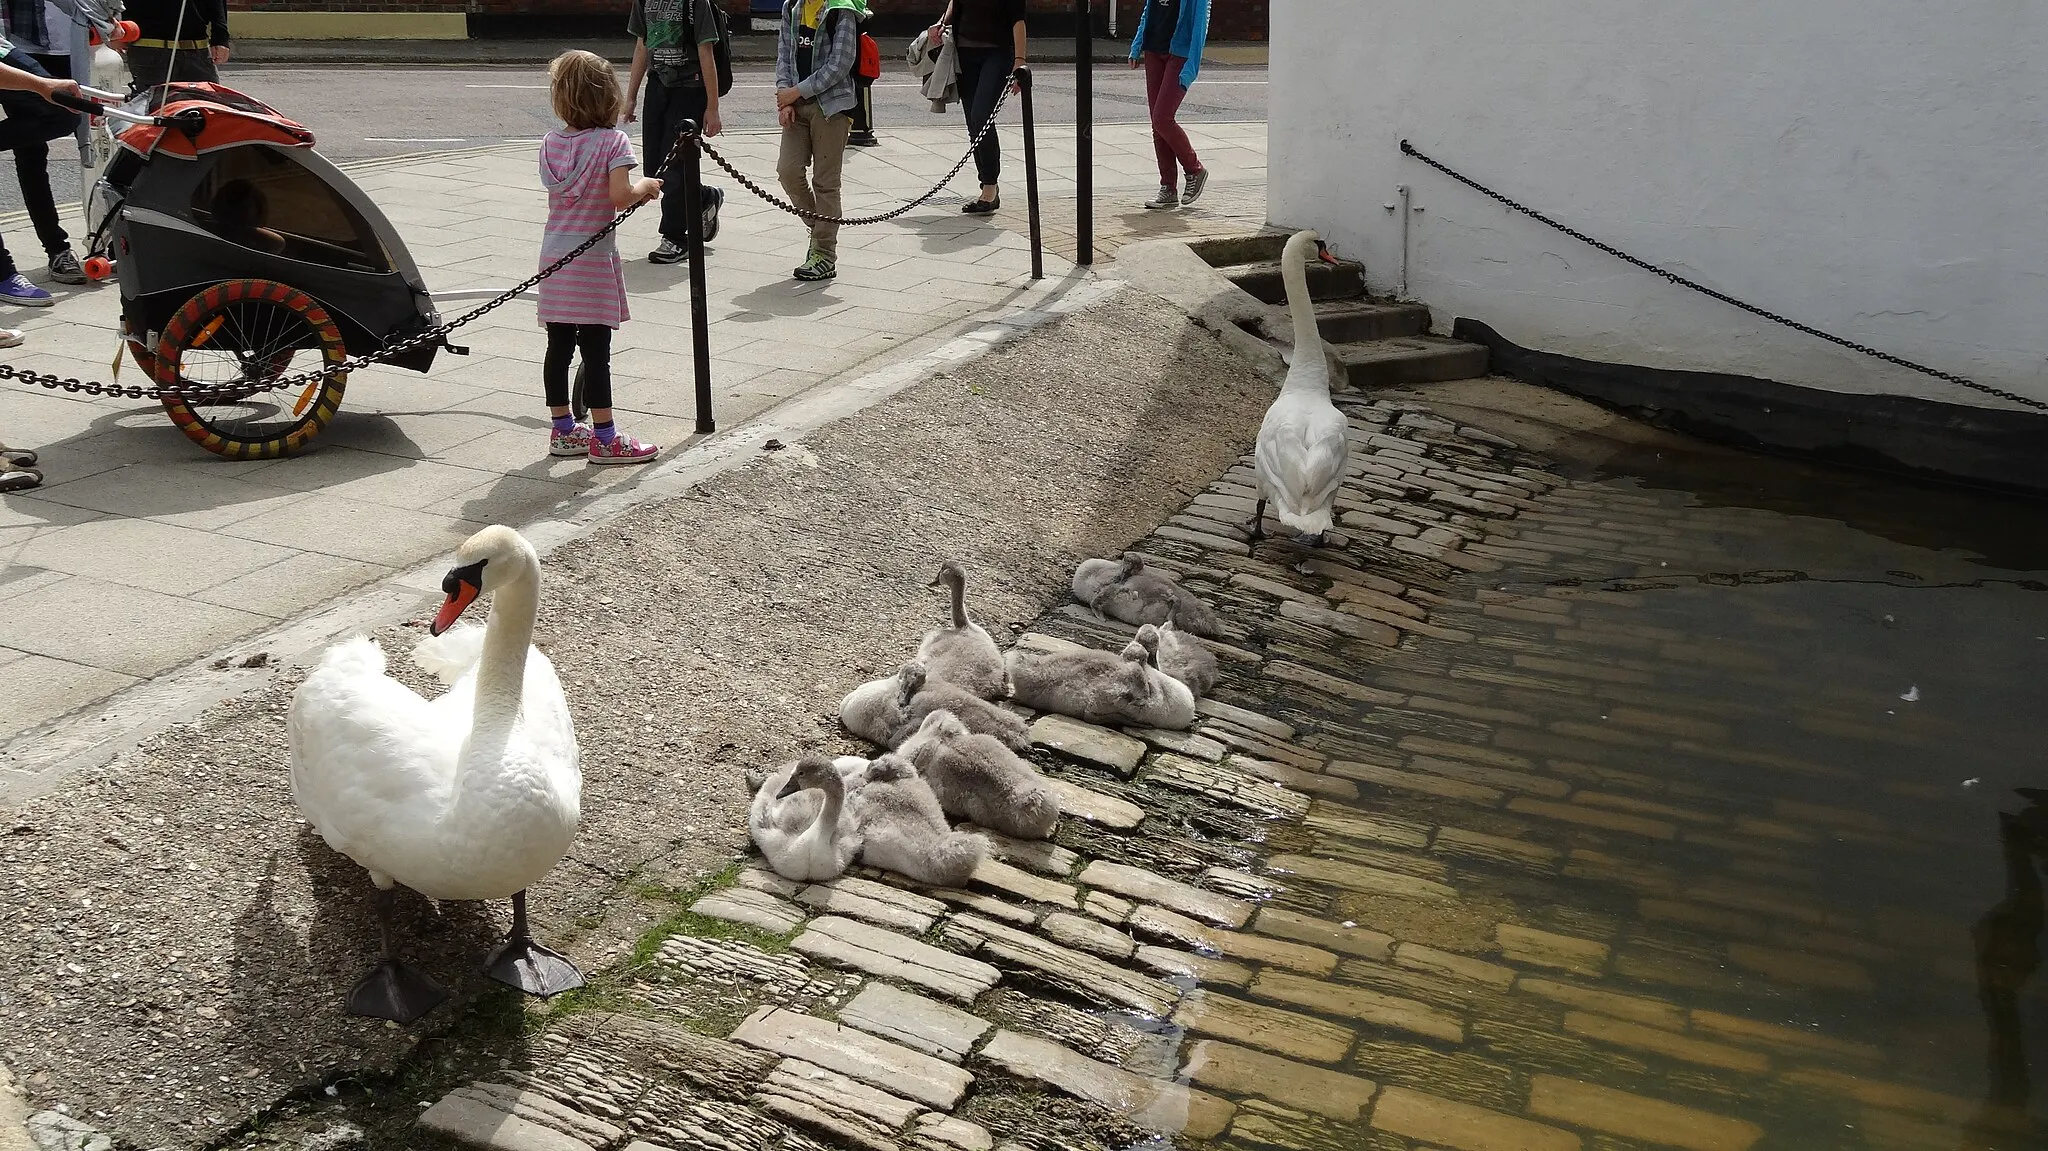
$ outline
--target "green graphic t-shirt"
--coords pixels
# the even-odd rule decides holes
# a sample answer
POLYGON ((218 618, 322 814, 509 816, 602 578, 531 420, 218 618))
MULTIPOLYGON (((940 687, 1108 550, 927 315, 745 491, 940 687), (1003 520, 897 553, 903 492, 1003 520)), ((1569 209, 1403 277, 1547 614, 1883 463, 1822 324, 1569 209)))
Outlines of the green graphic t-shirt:
POLYGON ((653 71, 664 84, 701 86, 703 82, 698 51, 699 45, 718 41, 717 27, 710 0, 633 0, 628 23, 628 34, 645 41, 653 71))

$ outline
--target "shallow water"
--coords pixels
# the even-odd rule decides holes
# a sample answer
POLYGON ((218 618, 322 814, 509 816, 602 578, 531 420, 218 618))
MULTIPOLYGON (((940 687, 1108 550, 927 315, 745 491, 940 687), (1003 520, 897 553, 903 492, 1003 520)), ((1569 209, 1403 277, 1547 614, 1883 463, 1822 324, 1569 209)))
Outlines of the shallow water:
MULTIPOLYGON (((2043 916, 2038 874, 2048 863, 2048 805, 2015 789, 2048 786, 2038 753, 2048 735, 2048 505, 1703 448, 1604 457, 1466 550, 1502 567, 1434 582, 1390 571, 1453 637, 1408 636, 1402 647, 1360 659, 1356 644, 1315 650, 1279 623, 1253 624, 1245 646, 1389 692, 1391 702, 1356 703, 1239 681, 1218 694, 1295 725, 1294 744, 1330 756, 1325 775, 1360 777, 1357 799, 1319 798, 1305 825, 1277 821, 1256 847, 1288 888, 1276 905, 1393 937, 1388 956, 1348 958, 1284 1006, 1358 1031, 1342 1072, 1592 1134, 1588 1147, 2037 1147, 2048 1106, 2048 976, 2036 968, 2043 916), (1590 1083, 1697 1112, 1590 1122, 1545 1084, 1590 1083), (1344 996, 1360 987, 1434 1008, 1462 1030, 1459 1039, 1362 1015, 1344 996), (1562 936, 1566 957, 1507 946, 1501 924, 1562 936), (1414 899, 1386 874, 1448 885, 1449 899, 1414 899), (1572 987, 1629 998, 1566 1003, 1572 987)), ((1228 1143, 1405 1148, 1378 1121, 1384 1108, 1349 1123, 1289 1118, 1290 1135, 1225 1136, 1228 1143)), ((1234 588, 1202 588, 1245 619, 1234 588)))

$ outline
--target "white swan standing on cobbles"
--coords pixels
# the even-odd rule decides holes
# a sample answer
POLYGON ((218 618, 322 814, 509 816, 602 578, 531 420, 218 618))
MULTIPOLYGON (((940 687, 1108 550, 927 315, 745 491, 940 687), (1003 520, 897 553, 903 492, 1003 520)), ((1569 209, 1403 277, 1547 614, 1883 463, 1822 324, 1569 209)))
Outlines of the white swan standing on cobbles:
POLYGON ((916 733, 903 743, 899 753, 918 769, 946 814, 1019 839, 1048 839, 1057 827, 1059 812, 1057 798, 1042 776, 1029 764, 994 738, 970 732, 952 712, 941 709, 929 713, 916 733))
POLYGON ((1148 566, 1140 557, 1130 556, 1120 559, 1086 559, 1078 565, 1070 583, 1074 598, 1099 613, 1132 625, 1174 623, 1188 632, 1217 637, 1224 632, 1220 621, 1211 608, 1169 576, 1148 566))
POLYGON ((582 985, 582 976, 566 958, 532 940, 528 932, 524 891, 552 871, 567 853, 580 823, 580 754, 564 691, 550 660, 530 645, 538 609, 540 562, 530 543, 510 528, 493 525, 464 542, 442 586, 447 596, 414 660, 453 686, 431 702, 386 674, 384 653, 364 636, 331 647, 293 696, 287 723, 294 799, 326 843, 370 872, 383 942, 383 961, 352 990, 347 1004, 353 1013, 410 1023, 446 997, 430 978, 397 960, 389 923, 397 883, 437 900, 513 899, 513 930, 486 963, 490 976, 534 995, 550 995, 582 985), (467 607, 486 589, 495 597, 480 638, 473 629, 449 630, 467 607))
POLYGON ((895 675, 863 683, 842 699, 839 714, 841 723, 849 732, 886 748, 895 748, 915 733, 927 715, 940 708, 953 712, 970 731, 992 736, 1019 753, 1031 749, 1024 719, 951 683, 930 678, 924 664, 914 660, 902 666, 895 675))
POLYGON ((1347 419, 1330 401, 1330 371, 1307 282, 1306 263, 1311 248, 1324 260, 1331 259, 1314 231, 1302 231, 1289 238, 1282 257, 1282 274, 1294 328, 1294 342, 1289 371, 1278 396, 1264 416, 1253 452, 1260 493, 1253 514, 1244 526, 1253 542, 1264 538, 1263 517, 1269 501, 1278 520, 1318 544, 1333 524, 1332 506, 1347 469, 1350 450, 1347 419))
POLYGON ((917 655, 933 678, 951 682, 984 699, 1006 699, 1011 690, 1003 655, 988 632, 968 618, 964 605, 965 571, 957 561, 946 560, 930 586, 944 586, 950 591, 951 625, 933 630, 924 637, 917 655))
POLYGON ((842 874, 858 854, 862 841, 846 801, 848 789, 847 775, 836 761, 820 756, 808 756, 769 775, 760 785, 749 810, 749 832, 773 871, 787 879, 812 883, 833 879, 842 874))

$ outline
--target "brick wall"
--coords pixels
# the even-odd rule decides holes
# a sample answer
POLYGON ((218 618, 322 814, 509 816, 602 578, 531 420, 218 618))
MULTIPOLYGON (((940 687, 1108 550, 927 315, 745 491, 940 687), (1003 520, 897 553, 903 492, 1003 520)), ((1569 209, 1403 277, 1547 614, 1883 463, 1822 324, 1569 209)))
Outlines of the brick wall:
MULTIPOLYGON (((489 17, 511 17, 544 19, 570 17, 622 18, 629 5, 625 0, 228 0, 231 11, 462 12, 489 17)), ((1212 0, 1210 39, 1214 41, 1264 41, 1267 37, 1269 0, 1212 0)), ((870 7, 892 30, 907 31, 939 14, 944 0, 871 0, 870 7)), ((1072 12, 1072 0, 1026 0, 1036 32, 1048 35, 1072 26, 1060 21, 1072 12)), ((1145 0, 1095 0, 1094 11, 1098 33, 1106 35, 1110 3, 1116 4, 1120 38, 1129 38, 1145 0)), ((729 13, 744 14, 748 0, 723 0, 729 13)))

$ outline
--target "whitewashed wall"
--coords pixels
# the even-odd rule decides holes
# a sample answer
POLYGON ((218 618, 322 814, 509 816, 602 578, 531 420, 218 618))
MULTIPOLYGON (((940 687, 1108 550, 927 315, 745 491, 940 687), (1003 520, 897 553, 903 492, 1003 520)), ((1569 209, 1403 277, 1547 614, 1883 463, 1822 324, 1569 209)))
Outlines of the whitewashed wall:
POLYGON ((1415 189, 1409 292, 1440 315, 1481 319, 1520 345, 1604 361, 1738 373, 1840 391, 1901 392, 1961 403, 1996 404, 1978 394, 1905 372, 1753 318, 1640 271, 1492 203, 1397 151, 1402 137, 1476 179, 1632 253, 1762 307, 1918 361, 2048 400, 2048 5, 2036 0, 1280 0, 1272 5, 1270 216, 1276 224, 1319 227, 1347 255, 1363 255, 1374 289, 1392 291, 1400 272, 1400 221, 1383 207, 1402 183, 1415 189))

